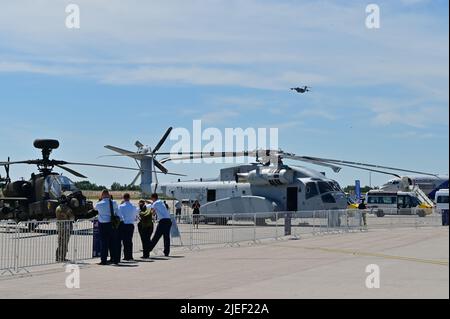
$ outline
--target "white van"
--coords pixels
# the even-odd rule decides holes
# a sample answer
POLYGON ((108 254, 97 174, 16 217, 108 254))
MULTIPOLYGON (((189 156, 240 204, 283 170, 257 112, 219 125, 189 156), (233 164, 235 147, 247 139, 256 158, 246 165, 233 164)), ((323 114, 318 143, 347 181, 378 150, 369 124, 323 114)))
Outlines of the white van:
POLYGON ((371 212, 379 217, 383 217, 386 215, 417 215, 420 217, 424 217, 427 215, 432 213, 431 210, 421 207, 421 203, 414 192, 391 192, 379 190, 373 190, 368 192, 366 196, 367 204, 367 208, 371 210, 371 212))
POLYGON ((436 212, 442 214, 443 211, 447 211, 448 213, 449 207, 449 189, 442 189, 438 191, 437 191, 435 196, 436 208, 436 212))

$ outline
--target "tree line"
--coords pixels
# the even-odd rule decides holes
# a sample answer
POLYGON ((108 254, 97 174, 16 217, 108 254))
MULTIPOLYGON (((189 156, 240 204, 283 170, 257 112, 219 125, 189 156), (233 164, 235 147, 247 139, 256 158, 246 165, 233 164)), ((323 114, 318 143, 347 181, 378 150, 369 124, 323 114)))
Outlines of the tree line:
POLYGON ((141 191, 140 187, 136 185, 129 185, 123 184, 123 185, 117 182, 115 182, 109 187, 107 187, 103 185, 98 185, 94 183, 92 183, 88 181, 81 181, 75 183, 76 187, 81 190, 90 191, 101 191, 105 189, 108 189, 112 191, 141 191))
MULTIPOLYGON (((347 193, 354 194, 356 189, 355 185, 348 185, 350 186, 346 186, 343 190, 347 193)), ((361 193, 368 193, 370 190, 377 189, 377 187, 373 188, 369 186, 363 186, 365 187, 361 187, 361 193)))

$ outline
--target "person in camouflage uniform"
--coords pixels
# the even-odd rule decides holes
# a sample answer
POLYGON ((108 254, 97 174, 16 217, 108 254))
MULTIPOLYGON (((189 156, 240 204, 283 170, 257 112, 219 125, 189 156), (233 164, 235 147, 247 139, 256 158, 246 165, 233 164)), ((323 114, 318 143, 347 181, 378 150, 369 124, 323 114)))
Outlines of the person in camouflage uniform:
POLYGON ((68 199, 63 195, 60 200, 60 205, 57 207, 56 212, 58 240, 58 247, 56 253, 56 262, 63 262, 67 261, 66 257, 68 249, 68 246, 72 230, 73 230, 73 221, 76 220, 72 210, 69 206, 68 199))
POLYGON ((143 254, 142 259, 148 259, 150 255, 150 250, 151 236, 153 232, 154 228, 153 218, 153 214, 150 209, 146 208, 146 203, 143 199, 139 203, 139 221, 138 228, 142 243, 143 247, 143 254))

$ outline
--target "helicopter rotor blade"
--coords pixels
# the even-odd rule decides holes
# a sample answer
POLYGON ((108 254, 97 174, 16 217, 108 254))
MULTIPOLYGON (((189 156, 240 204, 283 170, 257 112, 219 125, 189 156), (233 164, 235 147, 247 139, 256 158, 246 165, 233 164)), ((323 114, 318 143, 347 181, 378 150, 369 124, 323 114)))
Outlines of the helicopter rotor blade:
POLYGON ((114 154, 102 155, 97 157, 98 159, 102 158, 115 157, 131 157, 135 159, 139 159, 139 157, 144 157, 143 154, 136 153, 130 152, 131 153, 118 154, 114 154))
POLYGON ((8 157, 8 163, 5 167, 6 175, 6 179, 7 181, 10 180, 10 157, 8 157))
POLYGON ((251 157, 262 158, 266 157, 268 158, 272 156, 276 156, 280 155, 278 151, 272 150, 255 150, 251 151, 227 152, 191 152, 181 153, 183 152, 177 153, 166 153, 163 155, 169 155, 169 157, 163 159, 160 163, 165 163, 170 161, 181 160, 189 160, 207 158, 218 158, 241 157, 251 157))
POLYGON ((137 171, 143 171, 140 169, 127 167, 117 166, 107 165, 97 164, 85 163, 69 162, 65 162, 61 161, 63 162, 58 162, 58 165, 66 165, 85 166, 95 167, 110 168, 119 169, 137 171))
POLYGON ((14 165, 21 164, 25 164, 32 165, 37 164, 42 161, 36 160, 30 160, 26 161, 21 161, 9 162, 11 161, 5 162, 0 162, 0 166, 14 165))
POLYGON ((138 160, 135 159, 135 161, 138 167, 141 168, 141 165, 138 160))
MULTIPOLYGON (((310 157, 308 156, 304 158, 306 158, 319 161, 331 163, 339 165, 349 164, 348 165, 360 166, 378 169, 383 169, 396 171, 423 175, 435 176, 438 174, 433 174, 431 173, 412 170, 405 169, 403 168, 391 167, 379 165, 364 163, 354 162, 341 160, 329 159, 310 157)), ((362 169, 364 168, 359 168, 362 169)))
POLYGON ((142 173, 143 172, 139 172, 130 184, 129 186, 134 186, 139 178, 141 177, 142 173))
POLYGON ((167 174, 168 172, 168 171, 160 162, 155 159, 153 159, 154 164, 162 173, 167 174))
POLYGON ((339 164, 342 166, 358 169, 368 171, 382 174, 389 175, 399 178, 401 178, 401 176, 397 174, 390 172, 379 170, 367 168, 360 167, 348 164, 339 164))
POLYGON ((174 129, 171 127, 170 126, 162 138, 159 142, 155 147, 152 152, 154 154, 156 154, 161 147, 165 142, 169 136, 171 132, 174 129))
POLYGON ((358 169, 374 172, 383 174, 390 175, 400 178, 400 176, 399 175, 392 172, 385 171, 383 170, 370 168, 360 167, 355 165, 343 163, 342 161, 336 162, 330 162, 323 160, 319 158, 306 157, 302 156, 296 156, 292 154, 286 154, 281 156, 283 156, 283 158, 290 159, 295 159, 306 162, 309 162, 316 165, 327 166, 332 168, 335 173, 338 173, 342 168, 340 166, 348 167, 358 169), (339 166, 336 166, 336 164, 339 165, 339 166))
POLYGON ((317 165, 327 167, 332 169, 335 173, 339 173, 340 172, 342 168, 338 166, 324 162, 320 161, 312 160, 301 156, 293 155, 282 155, 282 158, 311 163, 317 165))
MULTIPOLYGON (((106 148, 121 155, 115 155, 116 156, 125 156, 137 159, 141 159, 143 155, 141 154, 123 149, 114 146, 108 145, 106 145, 105 148, 106 148)), ((109 156, 101 156, 104 157, 109 157, 114 155, 108 155, 109 156)))
POLYGON ((57 164, 56 166, 59 167, 59 168, 64 170, 77 177, 82 178, 87 178, 87 177, 76 171, 67 167, 57 164))
POLYGON ((157 188, 159 184, 158 175, 155 171, 155 182, 156 180, 154 192, 155 193, 157 192, 157 188))

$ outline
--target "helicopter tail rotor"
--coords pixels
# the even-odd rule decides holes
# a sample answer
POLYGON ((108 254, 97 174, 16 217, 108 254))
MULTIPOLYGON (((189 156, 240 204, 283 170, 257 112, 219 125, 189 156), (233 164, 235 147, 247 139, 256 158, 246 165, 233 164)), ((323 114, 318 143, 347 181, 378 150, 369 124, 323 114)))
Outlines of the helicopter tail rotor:
POLYGON ((6 177, 5 179, 8 184, 11 181, 10 176, 10 157, 8 157, 8 163, 9 164, 5 165, 6 177))
MULTIPOLYGON (((109 145, 104 147, 119 154, 114 156, 124 156, 133 158, 136 160, 142 160, 146 158, 151 158, 154 166, 158 168, 163 174, 169 174, 168 169, 164 167, 161 162, 156 159, 157 156, 161 154, 167 154, 165 153, 159 153, 160 148, 163 146, 170 134, 173 129, 172 127, 169 127, 163 136, 154 148, 147 153, 133 152, 129 151, 109 145)), ((138 149, 138 151, 143 149, 145 147, 144 144, 139 141, 135 141, 135 145, 138 149)))

